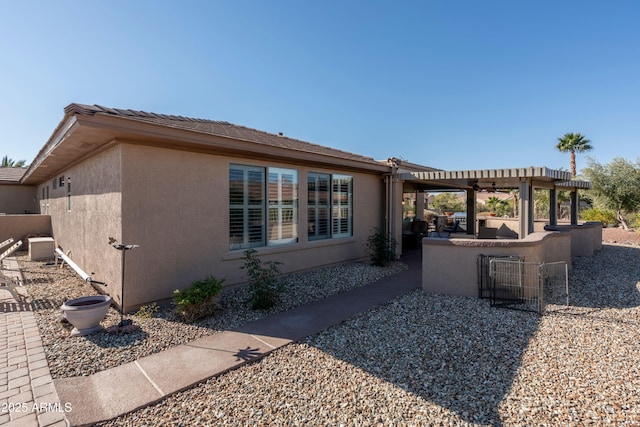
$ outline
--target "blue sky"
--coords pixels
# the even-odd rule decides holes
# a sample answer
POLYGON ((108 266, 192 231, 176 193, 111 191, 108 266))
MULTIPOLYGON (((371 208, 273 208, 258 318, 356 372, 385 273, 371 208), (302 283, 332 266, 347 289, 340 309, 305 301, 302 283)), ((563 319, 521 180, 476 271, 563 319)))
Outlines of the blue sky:
POLYGON ((619 156, 635 161, 640 157, 640 2, 632 0, 592 1, 335 1, 313 2, 287 1, 34 1, 4 2, 0 14, 0 154, 31 162, 63 117, 63 107, 73 102, 221 120, 381 159, 395 156, 417 163, 444 169, 475 169, 534 166, 569 169, 569 155, 556 151, 557 138, 568 132, 580 132, 590 139, 595 150, 578 155, 578 171, 586 165, 586 154, 605 164, 619 156))

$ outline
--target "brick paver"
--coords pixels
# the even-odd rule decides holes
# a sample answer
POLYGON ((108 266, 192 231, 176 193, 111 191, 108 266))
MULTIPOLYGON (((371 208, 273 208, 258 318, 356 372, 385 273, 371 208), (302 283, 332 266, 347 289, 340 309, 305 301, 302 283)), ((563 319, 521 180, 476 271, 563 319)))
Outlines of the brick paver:
MULTIPOLYGON (((9 427, 46 427, 50 426, 61 427, 68 425, 64 411, 65 406, 60 402, 50 373, 36 320, 29 304, 24 302, 15 302, 8 290, 0 288, 0 424, 9 427)), ((17 262, 14 258, 4 259, 3 272, 7 275, 20 274, 17 262)), ((18 288, 20 295, 27 295, 25 288, 18 288)))

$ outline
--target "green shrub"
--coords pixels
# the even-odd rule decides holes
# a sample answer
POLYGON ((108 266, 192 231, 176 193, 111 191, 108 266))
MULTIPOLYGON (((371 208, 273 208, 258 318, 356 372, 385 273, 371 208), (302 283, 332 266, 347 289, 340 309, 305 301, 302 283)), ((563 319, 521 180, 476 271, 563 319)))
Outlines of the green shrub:
POLYGON ((158 305, 154 302, 150 304, 142 306, 139 308, 135 315, 140 319, 144 320, 148 320, 154 317, 155 314, 159 309, 158 305))
POLYGON ((585 221, 589 221, 602 222, 604 227, 617 225, 618 222, 615 215, 612 211, 600 209, 588 209, 580 211, 580 218, 585 221))
POLYGON ((278 302, 284 286, 282 282, 276 278, 280 273, 278 266, 283 263, 272 261, 264 263, 256 256, 257 251, 253 249, 245 250, 244 266, 240 268, 246 269, 249 280, 249 285, 252 297, 251 296, 252 309, 268 309, 274 306, 278 302))
POLYGON ((385 266, 396 260, 396 255, 397 241, 379 229, 375 228, 373 233, 367 240, 368 253, 370 257, 372 264, 378 266, 385 266))
POLYGON ((212 315, 218 308, 218 294, 221 292, 224 279, 219 280, 212 275, 202 280, 195 281, 187 288, 183 290, 175 290, 173 293, 173 301, 176 306, 175 311, 188 321, 194 321, 198 319, 212 315))

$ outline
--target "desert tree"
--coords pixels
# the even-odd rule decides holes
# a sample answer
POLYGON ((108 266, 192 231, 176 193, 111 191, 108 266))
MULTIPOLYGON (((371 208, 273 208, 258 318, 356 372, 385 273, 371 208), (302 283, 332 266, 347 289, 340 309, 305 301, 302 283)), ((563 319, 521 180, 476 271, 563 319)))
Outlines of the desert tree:
POLYGON ((593 194, 598 202, 606 208, 614 211, 617 219, 625 230, 629 228, 625 214, 637 212, 640 207, 640 160, 637 160, 635 163, 622 158, 615 158, 611 163, 603 165, 592 159, 588 159, 588 167, 583 170, 584 175, 588 178, 591 184, 593 194))

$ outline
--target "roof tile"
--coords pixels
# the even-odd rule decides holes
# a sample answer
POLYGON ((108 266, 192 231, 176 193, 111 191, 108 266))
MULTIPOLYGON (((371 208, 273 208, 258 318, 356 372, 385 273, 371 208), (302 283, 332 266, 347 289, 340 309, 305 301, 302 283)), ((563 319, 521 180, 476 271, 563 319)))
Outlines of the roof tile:
POLYGON ((23 176, 27 169, 26 168, 6 167, 0 167, 0 181, 11 182, 18 183, 21 177, 23 176))
POLYGON ((82 115, 88 115, 105 114, 148 123, 230 138, 294 150, 360 161, 380 165, 380 162, 375 160, 371 157, 364 156, 279 135, 225 122, 206 119, 191 118, 126 109, 117 109, 96 105, 87 105, 74 103, 67 106, 64 110, 67 115, 77 114, 82 115))

